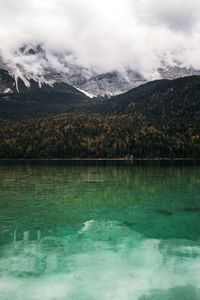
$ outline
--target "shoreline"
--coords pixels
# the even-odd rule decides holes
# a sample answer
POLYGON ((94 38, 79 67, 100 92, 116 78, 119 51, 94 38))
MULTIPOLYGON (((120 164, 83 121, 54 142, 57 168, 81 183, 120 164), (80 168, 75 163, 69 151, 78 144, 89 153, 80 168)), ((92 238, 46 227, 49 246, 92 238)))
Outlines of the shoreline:
POLYGON ((138 161, 200 161, 200 158, 19 158, 0 158, 0 161, 127 161, 131 162, 138 161))

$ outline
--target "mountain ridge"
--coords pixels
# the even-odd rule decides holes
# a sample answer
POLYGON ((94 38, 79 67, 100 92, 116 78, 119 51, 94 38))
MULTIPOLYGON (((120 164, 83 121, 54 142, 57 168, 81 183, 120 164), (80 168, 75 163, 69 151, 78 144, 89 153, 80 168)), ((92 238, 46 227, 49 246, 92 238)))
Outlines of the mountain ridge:
POLYGON ((37 100, 38 94, 27 89, 24 93, 0 94, 0 110, 1 116, 0 137, 0 158, 31 158, 35 159, 78 158, 123 158, 127 159, 150 158, 200 158, 200 76, 191 76, 172 80, 157 80, 140 86, 126 93, 110 98, 92 99, 80 94, 72 87, 56 86, 56 90, 52 92, 53 88, 46 86, 42 88, 36 88, 36 92, 44 89, 44 93, 40 94, 37 100), (12 97, 10 102, 2 99, 2 97, 12 97), (72 105, 75 96, 78 96, 76 105, 72 105), (68 102, 67 91, 72 93, 68 102), (62 91, 61 87, 67 88, 66 93, 62 91), (6 108, 8 115, 5 119, 6 108), (63 92, 59 95, 59 89, 63 92))
POLYGON ((0 59, 0 67, 7 70, 12 77, 15 78, 16 86, 19 78, 24 81, 24 85, 30 86, 30 80, 38 81, 39 85, 45 84, 49 84, 51 85, 56 82, 62 82, 71 85, 80 90, 90 97, 105 96, 112 96, 120 94, 147 82, 157 79, 173 79, 190 75, 200 75, 200 70, 196 70, 190 67, 187 68, 177 63, 171 66, 164 63, 152 72, 151 78, 145 76, 137 71, 132 69, 129 67, 119 67, 109 71, 101 72, 92 67, 86 67, 78 63, 77 59, 71 52, 67 53, 63 56, 57 53, 51 54, 46 53, 42 45, 37 45, 32 44, 28 45, 24 45, 14 52, 14 61, 7 60, 2 57, 0 59))
POLYGON ((80 91, 65 83, 59 82, 54 83, 52 86, 44 84, 40 86, 35 81, 31 81, 30 87, 26 87, 20 78, 18 86, 21 92, 18 92, 15 86, 15 81, 5 70, 6 77, 1 81, 2 75, 0 71, 0 89, 4 92, 0 94, 0 118, 17 119, 35 117, 39 117, 51 114, 76 113, 87 113, 92 114, 96 113, 105 114, 143 114, 151 118, 158 119, 158 114, 161 119, 174 119, 186 115, 190 112, 196 114, 200 109, 199 105, 200 93, 200 76, 191 76, 180 78, 173 80, 158 80, 146 83, 127 92, 119 95, 108 98, 90 98, 80 91), (9 87, 14 89, 5 94, 5 83, 6 79, 9 83, 9 87))
POLYGON ((80 106, 90 101, 90 98, 80 91, 69 85, 65 83, 61 82, 56 82, 51 85, 47 84, 43 84, 39 86, 38 82, 31 79, 30 82, 30 86, 27 87, 22 79, 18 79, 18 84, 16 84, 16 80, 5 70, 0 70, 0 119, 21 119, 56 114, 61 114, 67 112, 73 111, 77 105, 80 106))

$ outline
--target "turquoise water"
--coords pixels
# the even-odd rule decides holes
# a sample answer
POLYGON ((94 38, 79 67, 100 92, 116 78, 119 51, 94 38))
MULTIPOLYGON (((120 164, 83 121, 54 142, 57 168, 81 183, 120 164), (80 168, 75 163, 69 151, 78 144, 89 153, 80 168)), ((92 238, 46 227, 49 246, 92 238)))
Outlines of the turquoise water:
POLYGON ((109 162, 105 163, 57 162, 0 162, 0 300, 12 300, 116 300, 187 300, 200 299, 200 165, 193 163, 158 163, 125 163, 109 162))

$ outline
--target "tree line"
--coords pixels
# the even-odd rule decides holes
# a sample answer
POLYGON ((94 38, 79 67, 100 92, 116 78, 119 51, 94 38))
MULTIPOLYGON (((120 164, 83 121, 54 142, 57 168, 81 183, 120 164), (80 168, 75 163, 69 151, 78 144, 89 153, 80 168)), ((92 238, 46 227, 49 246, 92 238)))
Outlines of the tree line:
POLYGON ((142 114, 125 115, 73 114, 20 121, 1 121, 0 132, 0 158, 32 159, 71 158, 171 158, 200 158, 200 133, 198 128, 192 123, 187 123, 180 121, 173 123, 168 122, 160 124, 149 122, 142 114))

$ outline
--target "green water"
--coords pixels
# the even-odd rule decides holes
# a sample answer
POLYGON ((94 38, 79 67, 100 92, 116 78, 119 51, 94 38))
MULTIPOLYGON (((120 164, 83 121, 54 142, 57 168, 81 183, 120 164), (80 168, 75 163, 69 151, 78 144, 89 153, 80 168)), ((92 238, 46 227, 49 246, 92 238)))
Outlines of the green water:
POLYGON ((200 299, 200 166, 196 163, 158 163, 121 163, 109 162, 105 163, 57 162, 0 162, 0 300, 7 300, 148 300, 187 300, 200 299))

